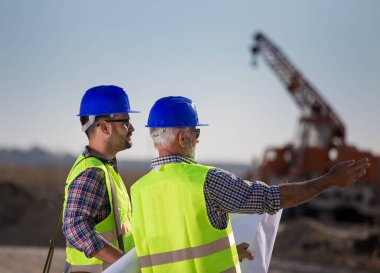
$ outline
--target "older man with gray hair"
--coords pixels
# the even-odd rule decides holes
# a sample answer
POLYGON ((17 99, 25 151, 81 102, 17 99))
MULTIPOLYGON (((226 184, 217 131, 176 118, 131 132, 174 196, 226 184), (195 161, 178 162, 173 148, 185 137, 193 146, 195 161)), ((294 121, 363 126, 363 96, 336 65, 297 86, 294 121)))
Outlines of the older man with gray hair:
POLYGON ((252 182, 244 180, 227 171, 214 167, 197 164, 195 160, 196 147, 200 133, 199 126, 208 126, 199 122, 197 111, 193 102, 186 97, 162 97, 153 106, 150 112, 147 125, 159 157, 152 160, 152 170, 132 186, 131 193, 133 207, 132 220, 134 228, 134 238, 142 272, 186 272, 240 272, 239 259, 229 218, 228 213, 274 214, 280 209, 299 205, 331 187, 343 187, 351 184, 364 175, 369 164, 367 159, 340 163, 336 165, 324 176, 308 181, 271 186, 259 181, 252 182))

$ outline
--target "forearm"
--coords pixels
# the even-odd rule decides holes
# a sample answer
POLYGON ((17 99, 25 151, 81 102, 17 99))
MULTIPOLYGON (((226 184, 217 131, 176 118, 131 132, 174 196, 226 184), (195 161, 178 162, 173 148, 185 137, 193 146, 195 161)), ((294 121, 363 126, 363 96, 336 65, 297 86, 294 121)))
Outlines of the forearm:
POLYGON ((123 256, 124 254, 122 251, 116 248, 111 245, 107 245, 95 253, 91 254, 91 256, 99 259, 107 263, 113 264, 111 263, 113 263, 123 256))
MULTIPOLYGON (((112 263, 125 254, 118 249, 109 244, 106 240, 97 234, 89 225, 84 222, 78 224, 68 229, 64 229, 64 234, 66 238, 74 248, 84 253, 88 258, 95 257, 107 263, 112 263)), ((70 225, 63 225, 67 227, 70 227, 70 225)))
POLYGON ((301 204, 307 201, 316 196, 322 192, 330 188, 333 184, 332 178, 328 175, 323 176, 312 180, 302 182, 298 182, 283 184, 279 185, 280 195, 280 208, 286 208, 293 207, 301 204))

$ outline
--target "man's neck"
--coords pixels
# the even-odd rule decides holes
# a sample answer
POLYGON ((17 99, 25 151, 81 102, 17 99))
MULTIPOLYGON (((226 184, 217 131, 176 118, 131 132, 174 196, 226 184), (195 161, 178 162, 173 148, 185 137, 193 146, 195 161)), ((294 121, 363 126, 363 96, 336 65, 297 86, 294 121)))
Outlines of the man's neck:
POLYGON ((111 153, 106 150, 108 149, 103 149, 95 146, 95 148, 93 145, 89 144, 87 147, 89 154, 93 156, 108 160, 111 160, 115 158, 116 157, 116 153, 111 153))
POLYGON ((159 157, 170 156, 188 156, 184 151, 179 148, 177 147, 179 146, 166 147, 158 146, 157 148, 156 146, 159 156, 159 157))

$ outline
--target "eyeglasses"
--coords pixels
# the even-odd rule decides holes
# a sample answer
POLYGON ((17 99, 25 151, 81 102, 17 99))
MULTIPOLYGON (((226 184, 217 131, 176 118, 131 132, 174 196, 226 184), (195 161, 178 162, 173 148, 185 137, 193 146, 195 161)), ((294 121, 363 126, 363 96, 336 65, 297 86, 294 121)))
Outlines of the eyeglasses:
POLYGON ((196 138, 197 140, 199 138, 200 134, 200 128, 195 128, 195 130, 191 132, 195 132, 196 138))
MULTIPOLYGON (((128 129, 130 125, 130 120, 128 119, 106 119, 103 121, 110 122, 121 122, 126 124, 124 124, 128 129)), ((96 125, 98 126, 101 124, 99 123, 96 125)))

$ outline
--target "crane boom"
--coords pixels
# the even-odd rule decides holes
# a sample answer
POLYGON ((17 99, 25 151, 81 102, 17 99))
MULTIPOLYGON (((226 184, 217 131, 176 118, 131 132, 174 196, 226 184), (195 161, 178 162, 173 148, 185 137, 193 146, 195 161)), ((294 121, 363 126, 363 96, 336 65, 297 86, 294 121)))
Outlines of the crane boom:
POLYGON ((284 84, 289 92, 295 100, 298 106, 299 106, 304 117, 313 119, 318 118, 326 120, 330 123, 331 129, 331 138, 338 138, 340 143, 344 143, 345 129, 343 123, 337 115, 324 99, 319 94, 303 76, 289 61, 281 51, 269 40, 262 33, 257 33, 255 36, 255 41, 256 43, 252 49, 253 56, 257 56, 260 52, 262 54, 266 62, 284 84))
POLYGON ((350 215, 350 221, 356 214, 360 218, 375 222, 380 224, 380 157, 369 152, 347 144, 344 140, 345 132, 343 123, 328 104, 293 65, 289 62, 284 54, 262 34, 258 33, 255 37, 255 46, 251 49, 254 56, 263 55, 265 61, 285 86, 301 110, 301 116, 296 137, 293 141, 281 147, 270 146, 266 149, 262 161, 251 170, 244 179, 251 180, 266 181, 273 184, 281 183, 284 178, 295 181, 302 181, 311 179, 324 174, 336 163, 356 159, 368 158, 371 163, 371 167, 359 182, 344 190, 338 188, 327 191, 300 207, 291 208, 285 212, 284 217, 293 217, 297 215, 308 215, 309 211, 312 215, 329 213, 338 219, 344 214, 350 215))

